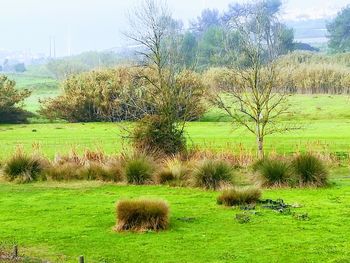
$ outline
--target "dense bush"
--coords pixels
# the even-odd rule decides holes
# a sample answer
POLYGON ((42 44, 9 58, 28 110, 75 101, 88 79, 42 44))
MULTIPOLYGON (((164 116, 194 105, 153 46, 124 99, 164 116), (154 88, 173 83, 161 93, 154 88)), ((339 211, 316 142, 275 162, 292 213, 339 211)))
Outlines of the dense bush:
POLYGON ((140 185, 148 183, 152 181, 152 177, 155 170, 155 165, 153 161, 149 158, 145 156, 141 155, 137 156, 137 155, 132 157, 127 160, 126 159, 125 170, 125 176, 128 183, 133 184, 140 185))
POLYGON ((217 200, 218 204, 228 206, 244 205, 258 202, 261 196, 261 192, 259 189, 255 188, 246 188, 242 189, 234 188, 233 189, 229 189, 224 191, 218 198, 217 200))
POLYGON ((42 159, 38 157, 34 156, 30 156, 20 151, 19 151, 9 159, 5 164, 4 173, 8 177, 10 181, 24 182, 28 182, 36 180, 43 171, 47 163, 42 159))
POLYGON ((135 128, 133 132, 133 145, 136 149, 145 151, 150 153, 155 152, 166 155, 170 155, 182 152, 186 149, 186 140, 183 134, 182 130, 176 128, 176 123, 169 123, 166 119, 156 115, 151 116, 147 116, 137 123, 135 128))
MULTIPOLYGON (((129 67, 120 67, 115 69, 108 69, 83 73, 71 76, 63 82, 63 94, 55 98, 42 101, 42 105, 40 114, 50 119, 62 119, 72 122, 115 121, 132 120, 138 120, 150 114, 152 115, 157 113, 149 91, 149 85, 142 76, 146 73, 151 74, 149 70, 145 69, 129 67)), ((176 81, 176 85, 181 85, 181 88, 188 90, 188 98, 184 97, 175 112, 180 116, 186 116, 187 120, 198 119, 205 111, 204 105, 201 101, 203 96, 203 86, 198 75, 186 72, 177 76, 176 81), (185 102, 191 105, 190 109, 184 105, 185 102)))
POLYGON ((264 159, 255 163, 253 166, 254 171, 258 173, 259 181, 265 186, 279 186, 288 185, 293 183, 293 178, 291 169, 289 164, 287 161, 279 159, 264 159))
MULTIPOLYGON (((350 94, 350 54, 325 55, 317 54, 310 52, 294 52, 287 55, 280 57, 276 63, 279 72, 278 77, 279 85, 287 91, 285 92, 307 94, 350 94)), ((220 90, 224 91, 230 88, 238 86, 239 78, 240 74, 237 74, 236 70, 225 68, 212 68, 203 73, 204 82, 208 84, 212 91, 220 90)))
POLYGON ((163 201, 149 200, 126 200, 122 201, 119 201, 117 205, 117 221, 116 231, 146 231, 151 230, 156 231, 163 230, 167 229, 169 222, 169 208, 167 204, 163 201))
POLYGON ((292 162, 292 166, 295 174, 300 185, 324 186, 328 184, 328 170, 320 159, 308 153, 309 154, 301 154, 295 157, 292 162))
POLYGON ((307 93, 345 94, 350 93, 350 79, 349 75, 350 71, 349 67, 350 63, 350 54, 348 53, 333 55, 328 55, 309 52, 293 52, 279 59, 278 63, 280 66, 285 68, 285 72, 284 76, 289 84, 288 89, 294 92, 301 93, 307 93))
POLYGON ((51 99, 42 102, 42 106, 40 113, 44 116, 50 119, 63 119, 72 122, 111 121, 132 120, 136 117, 140 117, 143 113, 140 109, 133 107, 131 101, 139 98, 144 95, 141 88, 136 79, 137 71, 132 69, 122 68, 113 69, 83 73, 69 78, 63 82, 63 88, 64 92, 61 96, 51 99))
POLYGON ((222 161, 204 160, 195 170, 193 176, 195 186, 202 187, 206 189, 213 189, 215 190, 227 184, 231 184, 233 181, 233 167, 227 163, 222 161))
POLYGON ((18 90, 15 88, 16 82, 8 79, 5 75, 0 75, 0 123, 23 123, 28 121, 28 118, 34 115, 22 109, 22 102, 32 94, 29 90, 18 90))

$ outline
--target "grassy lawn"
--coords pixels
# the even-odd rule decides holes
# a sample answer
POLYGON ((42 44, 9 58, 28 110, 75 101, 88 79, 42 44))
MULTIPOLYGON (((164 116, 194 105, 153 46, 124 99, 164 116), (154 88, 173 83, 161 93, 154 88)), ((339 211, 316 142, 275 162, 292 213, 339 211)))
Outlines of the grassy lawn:
POLYGON ((274 211, 257 207, 258 214, 251 215, 251 223, 239 224, 234 218, 236 214, 243 212, 238 209, 227 208, 216 205, 216 198, 218 193, 193 189, 172 188, 157 186, 127 186, 109 185, 95 182, 59 183, 50 182, 22 185, 0 183, 0 238, 7 246, 18 242, 22 252, 30 256, 52 260, 52 262, 77 262, 77 257, 82 254, 86 256, 89 262, 304 262, 350 262, 350 226, 347 222, 350 215, 350 179, 340 178, 348 174, 348 170, 344 174, 335 173, 332 187, 325 189, 285 189, 265 190, 263 197, 274 199, 283 198, 288 204, 298 204, 303 207, 291 210, 297 214, 308 213, 310 221, 301 221, 290 215, 280 214, 274 211), (161 233, 129 234, 115 233, 112 229, 115 224, 115 204, 120 198, 155 197, 167 200, 171 208, 171 224, 169 230, 161 233), (193 222, 178 220, 189 217, 195 218, 193 222))
MULTIPOLYGON (((287 203, 302 206, 291 210, 297 214, 308 214, 309 220, 303 221, 290 214, 284 214, 258 207, 255 214, 251 213, 251 222, 242 225, 234 219, 237 213, 243 213, 239 209, 221 207, 216 204, 217 192, 185 188, 171 188, 163 186, 129 186, 89 182, 74 182, 66 183, 44 182, 20 185, 0 181, 0 245, 10 248, 14 244, 18 244, 22 253, 54 262, 77 262, 78 255, 85 255, 87 262, 266 262, 350 262, 350 227, 348 223, 350 214, 350 184, 349 167, 332 169, 332 186, 324 189, 264 189, 263 198, 282 199, 287 203), (118 200, 139 197, 153 197, 167 200, 171 208, 171 220, 170 229, 162 233, 124 234, 114 232, 112 227, 116 224, 115 205, 118 200), (193 221, 179 220, 182 218, 194 218, 193 221)), ((284 134, 277 134, 266 138, 266 148, 268 152, 274 151, 287 154, 300 150, 310 149, 334 153, 342 156, 350 154, 350 127, 349 96, 317 96, 297 95, 291 97, 292 113, 280 121, 300 124, 302 129, 284 134)), ((9 157, 19 145, 29 152, 38 148, 48 157, 52 158, 58 153, 64 154, 72 150, 99 149, 109 154, 120 153, 129 143, 121 139, 120 125, 109 123, 35 123, 43 120, 34 119, 32 124, 14 125, 0 125, 0 160, 9 157)), ((255 138, 242 128, 233 129, 232 124, 216 109, 211 109, 200 122, 189 123, 186 129, 189 146, 219 150, 240 151, 255 151, 255 138)), ((57 96, 59 92, 58 83, 51 78, 26 74, 9 76, 17 81, 18 87, 33 89, 33 94, 25 103, 26 109, 35 112, 39 107, 38 99, 57 96)))
POLYGON ((24 107, 25 109, 32 112, 36 112, 40 107, 39 101, 44 99, 57 96, 60 92, 59 87, 59 83, 54 79, 50 77, 43 75, 36 75, 35 76, 36 72, 29 72, 22 74, 10 74, 7 76, 11 79, 16 81, 16 87, 20 89, 27 89, 32 91, 32 95, 24 101, 24 107))
MULTIPOLYGON (((266 138, 266 150, 270 151, 276 151, 280 153, 289 153, 310 148, 320 151, 331 152, 342 156, 350 154, 350 112, 345 109, 350 109, 350 100, 349 96, 309 95, 296 95, 290 97, 291 113, 280 121, 298 124, 302 129, 284 134, 276 134, 266 138)), ((57 153, 65 154, 73 148, 79 151, 89 148, 96 148, 104 150, 108 154, 118 153, 128 144, 120 138, 120 125, 109 123, 71 124, 65 123, 51 123, 39 118, 33 118, 32 124, 22 125, 0 125, 0 142, 2 147, 0 153, 0 159, 8 157, 19 144, 28 151, 32 151, 33 146, 40 147, 44 154, 51 158, 57 153)), ((213 107, 205 115, 200 122, 189 123, 186 130, 189 146, 222 150, 238 151, 242 148, 248 151, 255 151, 255 138, 243 128, 234 127, 222 113, 213 107)), ((19 88, 27 88, 33 91, 32 96, 25 101, 25 108, 33 112, 40 108, 39 99, 57 96, 59 92, 59 82, 49 77, 42 68, 41 71, 30 70, 24 74, 15 74, 8 77, 15 79, 19 88)))
MULTIPOLYGON (((0 158, 6 157, 12 153, 17 145, 21 145, 25 150, 30 151, 39 145, 44 154, 51 158, 57 153, 67 153, 73 148, 79 151, 89 148, 96 149, 101 149, 109 154, 118 153, 128 142, 121 139, 120 127, 116 124, 110 123, 70 124, 64 123, 55 123, 53 124, 6 125, 0 125, 0 143, 1 145, 0 158)), ((266 147, 268 151, 277 151, 281 153, 287 153, 294 152, 300 149, 312 149, 335 153, 342 155, 350 153, 350 120, 321 120, 323 121, 307 122, 302 123, 304 129, 284 134, 277 134, 266 138, 266 147)), ((242 129, 232 129, 232 125, 227 122, 196 122, 188 124, 187 131, 188 143, 202 148, 221 149, 237 151, 243 146, 244 149, 253 151, 255 146, 255 141, 253 136, 242 129)))

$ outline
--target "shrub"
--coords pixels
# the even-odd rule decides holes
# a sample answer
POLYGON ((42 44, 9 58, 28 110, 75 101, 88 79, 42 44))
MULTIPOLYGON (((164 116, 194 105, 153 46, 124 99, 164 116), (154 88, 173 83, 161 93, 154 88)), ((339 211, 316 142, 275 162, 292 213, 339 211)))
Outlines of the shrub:
POLYGON ((299 154, 292 162, 292 166, 295 173, 300 184, 301 185, 306 185, 323 186, 328 183, 328 171, 324 164, 323 164, 321 160, 311 154, 299 154))
POLYGON ((64 93, 60 96, 42 101, 42 106, 40 110, 40 114, 50 119, 63 119, 72 122, 112 121, 130 120, 134 120, 136 115, 138 118, 144 114, 140 109, 132 106, 132 100, 140 100, 140 86, 136 80, 135 75, 137 71, 130 68, 116 68, 82 73, 78 75, 71 76, 63 82, 64 93))
POLYGON ((260 181, 262 181, 262 185, 267 186, 276 186, 287 185, 291 183, 292 183, 292 175, 291 171, 290 166, 286 161, 277 159, 265 159, 257 162, 253 165, 253 169, 257 172, 258 172, 260 181))
POLYGON ((170 123, 167 119, 157 115, 148 116, 139 121, 133 132, 133 142, 134 146, 137 150, 141 149, 151 153, 154 152, 158 152, 165 155, 171 155, 176 154, 182 152, 186 149, 186 139, 184 135, 183 130, 177 128, 175 123, 170 123))
MULTIPOLYGON (((159 110, 155 108, 154 99, 160 99, 162 103, 165 99, 160 94, 153 90, 149 92, 149 88, 154 87, 141 76, 146 75, 155 82, 154 72, 151 68, 127 67, 118 67, 113 69, 104 69, 81 73, 76 75, 72 74, 68 74, 63 82, 63 94, 57 97, 41 101, 41 105, 40 114, 50 119, 62 119, 72 122, 116 121, 129 121, 138 120, 149 114, 160 114, 159 110), (156 94, 156 96, 151 96, 150 94, 156 94)), ((205 110, 204 103, 202 103, 204 88, 200 76, 193 72, 185 71, 177 76, 175 85, 185 91, 178 104, 176 116, 190 120, 201 118, 205 110)))
POLYGON ((19 90, 21 89, 16 89, 16 82, 12 80, 8 79, 8 77, 0 74, 0 123, 24 123, 28 122, 28 118, 35 116, 31 113, 22 109, 22 102, 31 95, 31 91, 25 89, 19 90))
POLYGON ((45 167, 45 161, 39 157, 26 155, 25 153, 19 151, 14 155, 6 162, 4 170, 5 175, 9 178, 10 182, 14 180, 21 182, 27 182, 36 180, 43 171, 45 167))
POLYGON ((168 227, 169 221, 169 210, 168 206, 164 201, 148 200, 126 200, 118 202, 117 207, 117 220, 118 220, 116 228, 117 231, 144 231, 151 230, 155 231, 164 230, 168 227))
POLYGON ((255 188, 248 188, 242 189, 232 188, 234 189, 229 189, 224 191, 218 198, 217 200, 218 204, 222 204, 226 206, 230 206, 243 205, 255 203, 259 200, 261 196, 261 192, 259 189, 255 188))
POLYGON ((233 177, 233 169, 230 165, 225 162, 221 161, 205 160, 195 169, 193 176, 194 182, 196 186, 201 187, 208 189, 217 189, 224 184, 231 184, 233 177))
POLYGON ((155 166, 152 160, 146 157, 147 156, 136 156, 131 159, 126 161, 125 168, 125 176, 128 183, 132 184, 141 185, 150 182, 152 178, 152 175, 155 169, 154 166, 155 166))

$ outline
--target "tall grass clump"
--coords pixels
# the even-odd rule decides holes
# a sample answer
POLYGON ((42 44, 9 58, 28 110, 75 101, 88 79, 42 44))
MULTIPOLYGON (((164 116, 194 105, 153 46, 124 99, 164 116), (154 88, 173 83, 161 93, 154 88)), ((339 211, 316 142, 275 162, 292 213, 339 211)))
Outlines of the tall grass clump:
POLYGON ((328 177, 329 173, 326 167, 320 159, 313 155, 309 153, 305 154, 301 154, 295 157, 292 162, 292 167, 295 174, 300 185, 323 186, 328 185, 328 177))
POLYGON ((289 185, 293 183, 293 178, 291 169, 289 163, 284 160, 276 159, 264 159, 257 162, 253 165, 253 169, 258 175, 258 181, 264 186, 278 186, 289 185))
POLYGON ((88 180, 86 181, 95 180, 107 182, 119 182, 123 180, 122 167, 120 161, 110 161, 105 164, 94 162, 88 162, 84 164, 79 164, 75 162, 71 162, 55 163, 51 166, 44 170, 44 175, 45 179, 57 181, 88 180))
POLYGON ((113 167, 103 164, 91 163, 87 165, 86 165, 80 169, 80 177, 85 180, 92 180, 110 182, 118 182, 122 181, 122 177, 121 172, 117 166, 113 167))
POLYGON ((146 231, 150 230, 155 231, 163 230, 167 229, 169 222, 169 208, 166 202, 158 200, 124 200, 118 202, 117 207, 117 222, 116 231, 146 231))
POLYGON ((46 180, 59 181, 63 181, 80 180, 84 179, 81 172, 82 166, 75 163, 69 162, 65 162, 67 163, 58 163, 54 164, 46 169, 45 168, 44 176, 46 180))
POLYGON ((193 177, 195 186, 202 187, 206 189, 211 189, 215 190, 223 186, 228 184, 232 184, 233 180, 233 167, 227 163, 222 161, 206 160, 200 163, 193 173, 193 177))
POLYGON ((187 185, 189 179, 190 171, 190 170, 186 163, 182 161, 178 158, 173 158, 165 161, 162 170, 158 173, 156 175, 156 182, 160 184, 166 184, 174 186, 183 186, 187 185))
POLYGON ((46 167, 47 163, 44 159, 38 156, 31 156, 21 151, 17 151, 4 165, 4 173, 7 178, 11 181, 24 182, 28 182, 37 180, 40 175, 46 167))
POLYGON ((125 176, 128 183, 131 184, 140 185, 148 183, 152 181, 152 176, 154 172, 155 168, 155 165, 153 161, 149 158, 145 156, 141 155, 139 156, 135 156, 126 160, 125 167, 125 176))
POLYGON ((233 189, 228 189, 224 191, 223 192, 217 199, 217 203, 221 205, 229 206, 244 205, 257 203, 261 197, 261 192, 259 189, 255 188, 245 188, 241 189, 235 188, 231 188, 233 189))

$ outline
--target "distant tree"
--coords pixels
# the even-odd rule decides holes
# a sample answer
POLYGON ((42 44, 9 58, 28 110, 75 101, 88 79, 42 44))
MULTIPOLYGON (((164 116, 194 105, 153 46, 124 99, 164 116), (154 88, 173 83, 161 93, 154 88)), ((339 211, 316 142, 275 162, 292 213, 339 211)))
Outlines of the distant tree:
POLYGON ((284 25, 282 23, 279 30, 281 31, 279 35, 280 39, 279 41, 280 43, 279 51, 279 55, 287 54, 287 53, 295 50, 294 35, 294 31, 292 28, 288 28, 284 25))
POLYGON ((198 47, 198 58, 200 66, 206 68, 212 66, 214 67, 222 65, 224 61, 223 58, 225 50, 225 46, 224 41, 225 33, 223 28, 219 27, 211 27, 205 31, 202 36, 199 42, 198 47))
POLYGON ((350 5, 349 5, 340 12, 339 12, 337 16, 332 22, 327 25, 328 34, 329 38, 329 48, 335 52, 349 52, 350 50, 350 31, 349 27, 350 23, 350 5))
POLYGON ((184 34, 181 45, 181 53, 183 58, 183 62, 187 68, 190 68, 197 64, 198 42, 194 34, 193 33, 188 31, 184 34))
POLYGON ((19 64, 15 64, 14 67, 15 72, 22 73, 26 71, 26 68, 24 63, 17 63, 19 64))
POLYGON ((22 109, 24 99, 28 98, 32 93, 28 90, 17 90, 15 87, 16 83, 12 80, 9 80, 5 75, 0 75, 0 123, 20 123, 27 122, 27 118, 33 115, 22 109))
POLYGON ((206 9, 202 11, 201 16, 197 17, 197 19, 191 23, 191 28, 194 33, 198 35, 201 35, 209 29, 209 28, 214 27, 219 27, 221 23, 221 20, 220 15, 218 10, 214 9, 206 9))
POLYGON ((287 100, 288 96, 281 80, 279 70, 276 66, 275 62, 281 45, 279 31, 274 29, 281 24, 275 19, 266 19, 267 10, 265 0, 251 5, 241 5, 227 22, 227 30, 236 32, 240 35, 241 51, 247 59, 247 65, 238 65, 234 63, 230 76, 221 79, 221 81, 230 80, 228 85, 218 85, 222 88, 213 92, 212 100, 214 104, 225 111, 231 118, 235 125, 244 127, 250 132, 255 135, 257 144, 257 153, 260 158, 264 157, 264 140, 267 135, 280 132, 285 132, 291 128, 279 123, 279 117, 287 112, 289 106, 287 100))
MULTIPOLYGON (((278 55, 289 53, 289 51, 293 51, 294 33, 293 29, 288 29, 284 24, 279 21, 279 13, 281 9, 282 4, 282 0, 263 0, 242 4, 231 4, 228 11, 224 14, 222 20, 227 23, 227 22, 240 17, 248 9, 252 10, 260 7, 261 24, 263 36, 266 41, 266 45, 269 47, 268 50, 272 50, 272 42, 278 43, 275 38, 278 38, 279 47, 273 47, 278 49, 278 55)), ((251 21, 251 27, 255 27, 256 21, 251 21)))

